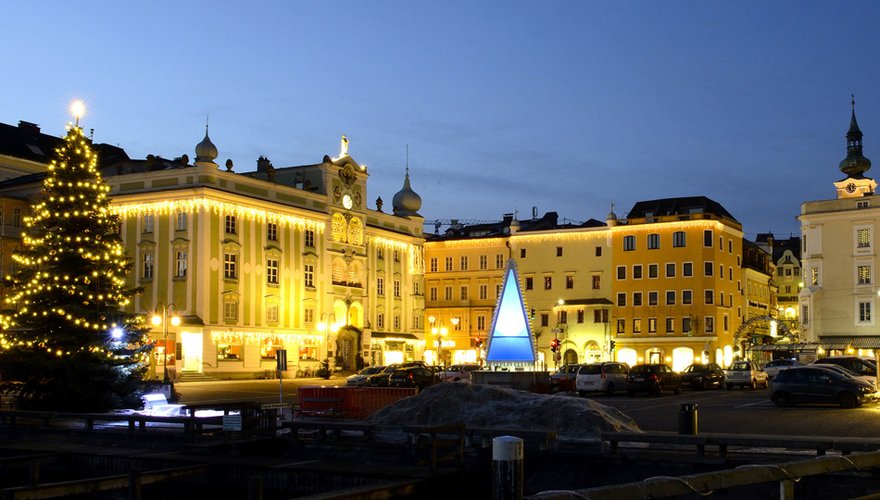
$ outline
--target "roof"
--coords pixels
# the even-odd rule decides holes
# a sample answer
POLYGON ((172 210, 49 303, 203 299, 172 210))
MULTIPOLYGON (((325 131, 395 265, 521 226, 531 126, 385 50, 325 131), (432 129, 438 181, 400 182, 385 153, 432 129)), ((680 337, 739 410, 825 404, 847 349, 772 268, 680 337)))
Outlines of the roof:
MULTIPOLYGON (((63 138, 42 133, 39 125, 24 121, 20 121, 18 126, 0 123, 0 154, 31 161, 47 164, 55 157, 55 150, 61 145, 63 138)), ((94 144, 93 148, 98 154, 99 167, 125 160, 129 158, 122 148, 106 144, 94 144)))
POLYGON ((669 198, 637 202, 628 212, 627 219, 634 219, 674 215, 688 215, 698 213, 706 213, 729 219, 740 224, 721 204, 704 196, 685 197, 669 198))

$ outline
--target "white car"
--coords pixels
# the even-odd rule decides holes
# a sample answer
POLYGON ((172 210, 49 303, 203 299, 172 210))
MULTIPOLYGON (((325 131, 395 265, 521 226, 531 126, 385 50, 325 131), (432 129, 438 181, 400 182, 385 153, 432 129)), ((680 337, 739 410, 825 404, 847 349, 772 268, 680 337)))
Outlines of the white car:
POLYGON ((576 376, 575 383, 576 389, 579 395, 584 396, 591 392, 599 392, 610 395, 616 392, 626 392, 626 377, 629 371, 629 367, 626 363, 618 362, 601 362, 582 365, 578 371, 576 376))
POLYGON ((386 366, 377 365, 364 368, 356 374, 347 377, 346 382, 346 386, 362 387, 367 385, 367 379, 370 375, 381 372, 386 366))
POLYGON ((471 382, 471 372, 481 369, 478 364, 460 364, 458 365, 452 365, 444 371, 440 373, 440 380, 443 382, 457 382, 461 381, 466 382, 471 382))
POLYGON ((769 385, 769 379, 766 372, 757 363, 749 361, 734 361, 731 365, 725 372, 725 385, 727 390, 731 390, 733 386, 748 387, 755 389, 759 387, 767 388, 769 385))
POLYGON ((795 366, 803 366, 799 361, 792 359, 776 359, 765 364, 763 368, 769 378, 771 379, 776 376, 779 372, 795 366))

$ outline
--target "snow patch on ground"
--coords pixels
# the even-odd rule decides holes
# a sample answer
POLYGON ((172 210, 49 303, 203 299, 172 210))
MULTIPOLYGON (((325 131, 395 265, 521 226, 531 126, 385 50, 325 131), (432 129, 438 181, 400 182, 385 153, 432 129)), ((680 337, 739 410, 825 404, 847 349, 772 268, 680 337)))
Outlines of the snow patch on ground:
POLYGON ((419 395, 406 398, 380 410, 369 419, 372 423, 380 425, 438 425, 462 423, 467 427, 479 428, 525 429, 555 431, 561 436, 598 438, 602 432, 611 431, 640 432, 639 428, 631 418, 616 409, 585 398, 562 395, 545 395, 490 385, 459 383, 443 383, 425 388, 419 395))

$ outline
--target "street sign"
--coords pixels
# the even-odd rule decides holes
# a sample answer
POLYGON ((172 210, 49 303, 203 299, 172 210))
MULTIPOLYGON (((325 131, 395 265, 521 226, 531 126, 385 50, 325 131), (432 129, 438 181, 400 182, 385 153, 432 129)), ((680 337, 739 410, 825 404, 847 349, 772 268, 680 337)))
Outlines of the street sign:
POLYGON ((276 349, 277 371, 287 371, 287 351, 284 349, 276 349))
POLYGON ((231 414, 229 415, 224 415, 222 418, 222 429, 225 431, 242 431, 242 418, 240 414, 231 414))
POLYGON ((261 405, 261 409, 265 410, 270 409, 281 409, 288 408, 290 405, 287 403, 264 403, 262 404, 261 405))

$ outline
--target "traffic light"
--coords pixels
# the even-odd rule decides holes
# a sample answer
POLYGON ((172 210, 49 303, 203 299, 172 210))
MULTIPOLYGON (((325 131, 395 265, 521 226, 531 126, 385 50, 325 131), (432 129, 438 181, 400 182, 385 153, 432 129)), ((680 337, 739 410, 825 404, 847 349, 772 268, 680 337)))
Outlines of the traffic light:
POLYGON ((478 338, 480 337, 474 339, 474 343, 476 348, 480 348, 483 342, 482 338, 478 338))
POLYGON ((615 350, 615 342, 616 341, 612 340, 610 342, 610 350, 613 351, 615 350))
POLYGON ((559 340, 557 339, 553 339, 552 341, 551 339, 550 345, 551 351, 555 353, 558 349, 559 345, 559 340))
POLYGON ((531 308, 530 315, 530 319, 534 319, 535 315, 535 309, 533 308, 531 308))

